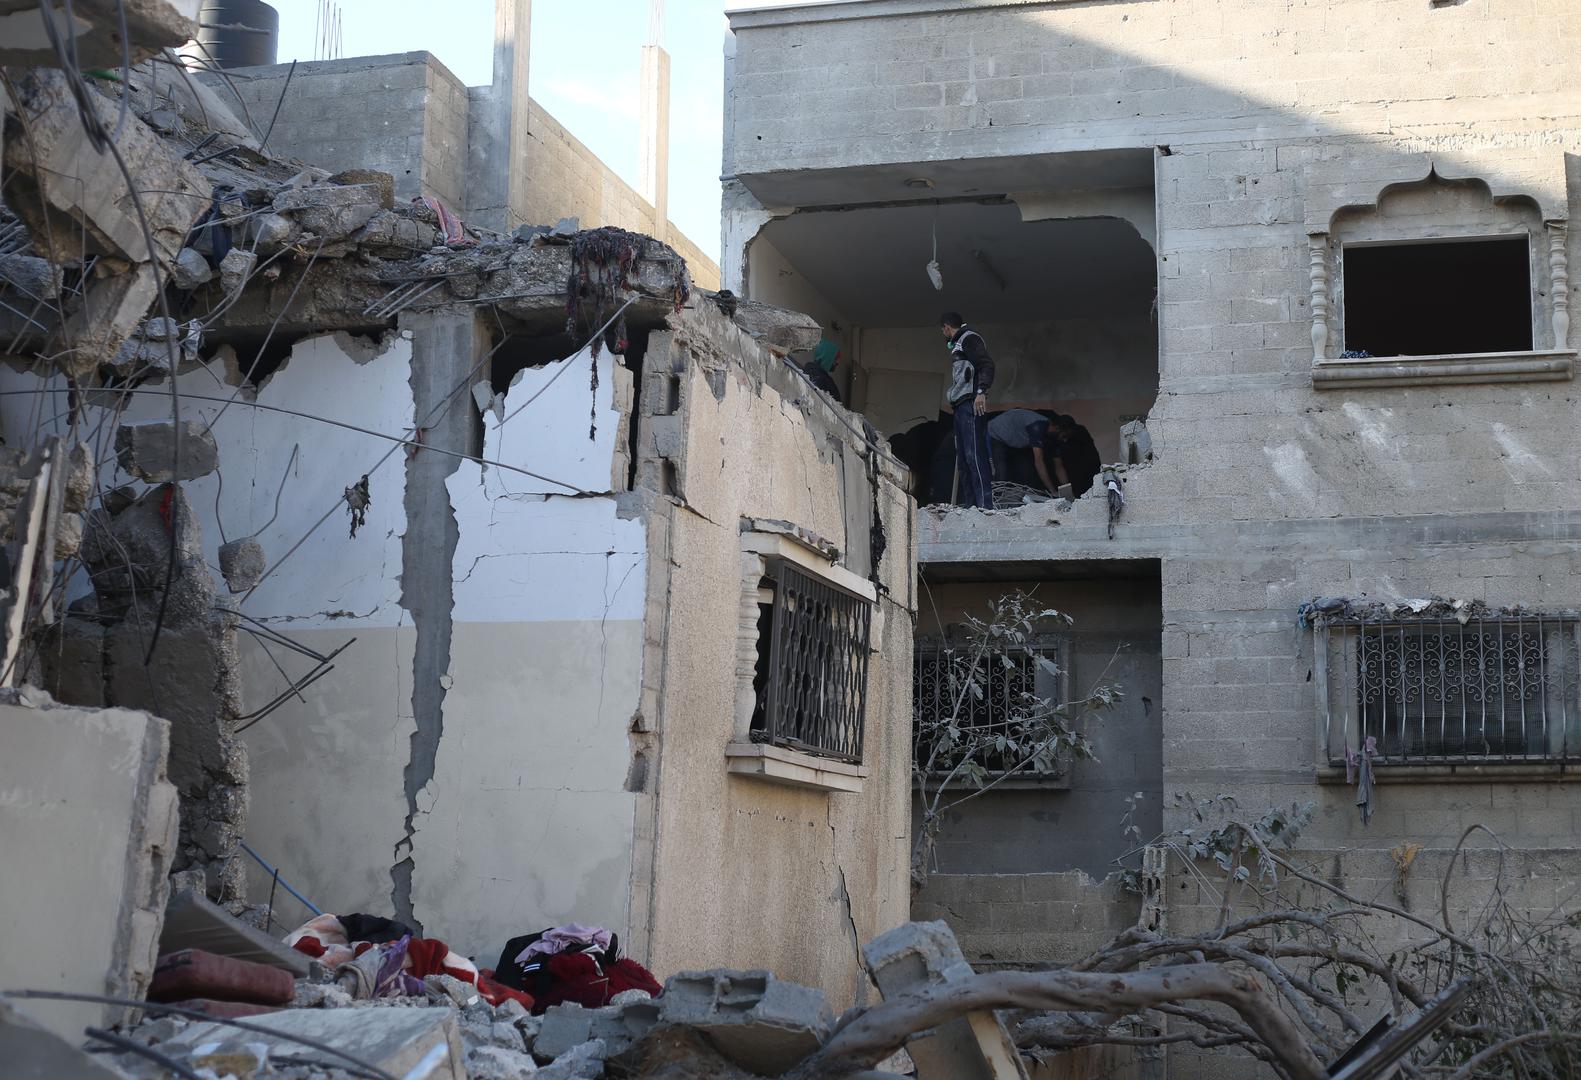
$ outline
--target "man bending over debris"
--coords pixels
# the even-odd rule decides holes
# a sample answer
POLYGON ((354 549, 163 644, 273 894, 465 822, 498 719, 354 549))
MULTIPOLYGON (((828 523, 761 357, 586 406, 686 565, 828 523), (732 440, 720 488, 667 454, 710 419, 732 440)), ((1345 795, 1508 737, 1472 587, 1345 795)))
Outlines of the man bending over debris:
POLYGON ((1045 449, 1052 441, 1052 425, 1048 416, 1023 408, 1014 408, 994 416, 987 425, 992 457, 994 480, 1021 483, 1025 473, 1023 456, 1029 451, 1035 471, 1045 490, 1052 495, 1058 490, 1049 471, 1045 449), (1013 462, 1012 451, 1016 452, 1013 462))
POLYGON ((988 443, 986 391, 993 385, 994 365, 981 334, 968 326, 959 312, 947 312, 940 316, 941 331, 947 340, 951 358, 951 380, 946 397, 953 412, 956 441, 956 465, 965 505, 986 509, 993 509, 991 455, 988 443))

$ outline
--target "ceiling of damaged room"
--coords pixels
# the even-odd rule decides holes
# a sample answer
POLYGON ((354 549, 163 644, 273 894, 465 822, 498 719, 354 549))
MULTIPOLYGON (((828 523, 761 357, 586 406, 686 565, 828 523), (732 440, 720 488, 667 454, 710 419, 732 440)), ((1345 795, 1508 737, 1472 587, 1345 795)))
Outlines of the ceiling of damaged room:
POLYGON ((1012 202, 932 202, 799 213, 770 222, 761 233, 816 290, 855 323, 869 327, 916 326, 933 322, 941 310, 956 309, 977 323, 1044 321, 1090 315, 1145 315, 1153 303, 1156 277, 1153 251, 1128 221, 1110 217, 1023 222, 1020 208, 1012 202), (943 290, 934 290, 926 266, 933 257, 935 229, 943 290))

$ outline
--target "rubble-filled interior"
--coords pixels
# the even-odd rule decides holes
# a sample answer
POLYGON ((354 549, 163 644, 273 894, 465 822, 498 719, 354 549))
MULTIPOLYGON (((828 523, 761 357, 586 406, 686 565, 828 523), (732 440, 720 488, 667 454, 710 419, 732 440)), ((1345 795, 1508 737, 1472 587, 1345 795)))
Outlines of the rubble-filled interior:
MULTIPOLYGON (((949 197, 927 200, 897 191, 893 202, 804 209, 767 222, 748 245, 746 272, 751 296, 813 313, 843 354, 833 374, 851 406, 871 419, 911 467, 920 504, 952 501, 953 437, 943 404, 948 367, 936 324, 939 311, 959 310, 988 340, 997 372, 989 407, 993 414, 1016 408, 1069 416, 1090 432, 1100 462, 1126 461, 1121 428, 1145 419, 1158 393, 1158 337, 1150 189, 1123 188, 1112 192, 961 195, 953 191, 974 186, 955 178, 949 197), (941 288, 930 284, 929 263, 938 265, 941 288)), ((1008 178, 985 171, 971 176, 977 190, 993 191, 1008 178)), ((1043 487, 1029 468, 1015 471, 1023 487, 1043 487)), ((884 190, 872 184, 855 188, 870 203, 884 190)))

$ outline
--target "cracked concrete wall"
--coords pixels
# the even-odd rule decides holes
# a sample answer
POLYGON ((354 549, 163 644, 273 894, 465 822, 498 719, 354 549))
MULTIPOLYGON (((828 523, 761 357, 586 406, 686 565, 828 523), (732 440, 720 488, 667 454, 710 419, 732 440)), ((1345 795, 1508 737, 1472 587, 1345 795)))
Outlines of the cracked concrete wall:
POLYGON ((914 576, 910 501, 896 484, 896 465, 886 457, 875 495, 888 546, 875 576, 881 588, 870 673, 863 762, 870 770, 861 793, 836 794, 791 788, 727 772, 724 751, 733 734, 736 697, 737 624, 742 601, 741 522, 744 517, 780 518, 832 540, 844 551, 843 564, 864 570, 870 561, 866 525, 850 522, 849 509, 874 504, 875 488, 848 463, 865 458, 858 419, 831 404, 706 304, 672 319, 673 332, 652 334, 644 368, 647 380, 674 378, 675 442, 654 441, 670 417, 645 417, 638 478, 675 496, 655 504, 654 576, 648 594, 648 619, 664 631, 647 653, 643 725, 657 743, 656 800, 645 800, 653 848, 649 948, 656 971, 719 965, 767 967, 786 978, 822 987, 838 1007, 862 999, 868 989, 855 946, 908 918, 910 663, 914 576), (667 470, 647 468, 658 453, 668 455, 667 470))
MULTIPOLYGON (((179 378, 184 419, 213 424, 221 470, 183 485, 188 503, 201 528, 204 560, 213 568, 221 542, 256 534, 270 563, 284 556, 327 510, 333 514, 240 606, 241 611, 325 655, 356 637, 330 674, 242 735, 250 762, 248 842, 308 896, 343 910, 389 910, 392 834, 406 812, 400 778, 413 728, 410 683, 414 634, 400 603, 401 538, 406 526, 400 451, 371 474, 367 524, 351 539, 341 494, 392 447, 388 442, 298 416, 252 408, 249 403, 300 411, 386 432, 411 427, 410 342, 393 334, 381 344, 337 334, 299 340, 284 364, 257 391, 242 389, 227 407, 234 388, 225 382, 228 350, 179 378)), ((237 632, 243 714, 259 708, 285 689, 276 661, 296 678, 306 674, 312 663, 272 645, 273 656, 247 632, 237 632)), ((125 420, 168 417, 166 388, 152 382, 126 400, 125 420)), ((25 395, 0 398, 0 420, 8 431, 31 431, 25 395)), ((5 390, 39 387, 35 377, 7 371, 0 375, 5 390)), ((266 900, 270 883, 257 871, 248 878, 254 901, 266 900)), ((280 919, 302 914, 293 900, 277 900, 280 919)), ((84 423, 97 424, 100 410, 89 407, 84 423)), ((221 603, 240 601, 220 587, 221 603)))
POLYGON ((474 462, 461 463, 448 480, 449 499, 461 533, 449 569, 454 603, 444 706, 445 728, 413 835, 412 910, 425 924, 491 962, 509 936, 565 921, 598 922, 626 936, 632 860, 634 796, 625 787, 630 758, 627 732, 639 695, 646 558, 644 524, 620 516, 609 485, 620 416, 612 401, 618 357, 584 350, 571 358, 520 372, 502 399, 502 412, 486 411, 483 458, 534 470, 559 484, 474 462), (588 438, 590 366, 598 371, 595 438, 588 438), (519 417, 511 412, 537 396, 519 417))

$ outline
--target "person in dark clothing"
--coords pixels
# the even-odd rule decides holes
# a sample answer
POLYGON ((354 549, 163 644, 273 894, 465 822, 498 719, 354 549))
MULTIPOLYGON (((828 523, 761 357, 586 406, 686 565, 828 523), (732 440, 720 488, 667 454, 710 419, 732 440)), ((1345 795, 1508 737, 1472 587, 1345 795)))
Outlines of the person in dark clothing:
POLYGON ((1014 408, 993 416, 987 425, 992 456, 994 478, 1034 486, 1040 485, 1051 494, 1058 490, 1050 470, 1050 456, 1045 452, 1053 424, 1049 417, 1028 409, 1014 408), (1036 479, 1027 475, 1026 460, 1030 456, 1036 479))
POLYGON ((831 376, 841 357, 841 351, 836 343, 823 339, 816 347, 813 358, 801 365, 801 369, 813 385, 831 396, 835 401, 843 404, 843 398, 838 386, 831 376))
POLYGON ((986 392, 991 388, 994 377, 994 365, 982 335, 967 325, 959 312, 947 312, 940 316, 941 332, 947 341, 951 359, 951 380, 945 396, 953 412, 958 475, 964 504, 982 509, 993 509, 991 452, 988 444, 986 392))
POLYGON ((1095 477, 1101 468, 1101 460, 1090 432, 1069 415, 1057 414, 1051 429, 1047 452, 1053 459, 1056 479, 1061 484, 1070 484, 1074 497, 1079 497, 1091 488, 1095 477))

